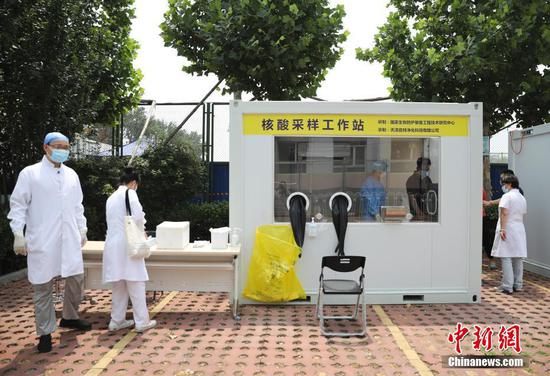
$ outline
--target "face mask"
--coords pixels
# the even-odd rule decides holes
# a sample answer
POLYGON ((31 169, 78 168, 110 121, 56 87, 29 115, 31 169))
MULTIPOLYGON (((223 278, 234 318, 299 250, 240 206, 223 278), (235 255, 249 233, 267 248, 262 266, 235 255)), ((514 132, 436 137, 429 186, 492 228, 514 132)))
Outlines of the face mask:
POLYGON ((429 177, 430 174, 429 171, 422 170, 421 172, 421 176, 422 178, 429 177))
POLYGON ((504 185, 503 184, 501 188, 504 193, 507 193, 511 190, 509 189, 504 185))
POLYGON ((53 149, 51 154, 50 157, 54 162, 59 163, 63 163, 68 160, 69 154, 69 150, 53 149))

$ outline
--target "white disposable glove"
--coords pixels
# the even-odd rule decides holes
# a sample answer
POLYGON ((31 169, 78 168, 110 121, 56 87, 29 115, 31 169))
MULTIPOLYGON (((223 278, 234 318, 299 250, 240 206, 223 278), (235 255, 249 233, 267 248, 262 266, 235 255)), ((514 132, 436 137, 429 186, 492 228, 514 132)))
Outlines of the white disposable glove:
POLYGON ((22 231, 16 231, 18 232, 14 232, 14 243, 13 248, 16 255, 21 255, 26 256, 27 254, 27 250, 26 241, 22 231))
POLYGON ((84 246, 87 242, 88 241, 87 236, 87 230, 89 230, 85 227, 80 229, 81 241, 81 247, 85 247, 84 246))

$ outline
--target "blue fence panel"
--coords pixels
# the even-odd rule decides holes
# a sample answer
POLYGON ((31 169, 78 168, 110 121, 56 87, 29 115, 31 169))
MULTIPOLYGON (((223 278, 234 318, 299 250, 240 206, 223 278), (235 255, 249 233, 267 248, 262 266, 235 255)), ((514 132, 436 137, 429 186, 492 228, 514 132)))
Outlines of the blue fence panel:
POLYGON ((491 198, 496 199, 500 198, 503 194, 500 183, 500 175, 503 171, 508 169, 508 165, 503 163, 494 163, 490 165, 490 173, 492 192, 491 198))
POLYGON ((214 201, 229 201, 229 162, 212 162, 211 165, 211 199, 214 201))

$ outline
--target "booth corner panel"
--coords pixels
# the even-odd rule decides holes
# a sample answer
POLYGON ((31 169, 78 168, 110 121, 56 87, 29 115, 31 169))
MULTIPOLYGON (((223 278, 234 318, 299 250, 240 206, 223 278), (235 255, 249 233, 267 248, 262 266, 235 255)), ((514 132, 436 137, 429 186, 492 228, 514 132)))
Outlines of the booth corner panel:
POLYGON ((527 257, 524 261, 525 269, 550 278, 550 233, 547 228, 550 221, 550 200, 546 189, 540 188, 550 186, 550 174, 546 173, 548 169, 548 160, 550 160, 550 123, 549 123, 522 130, 516 130, 509 132, 508 168, 513 170, 518 177, 520 186, 524 193, 527 203, 527 213, 524 219, 527 241, 527 257))

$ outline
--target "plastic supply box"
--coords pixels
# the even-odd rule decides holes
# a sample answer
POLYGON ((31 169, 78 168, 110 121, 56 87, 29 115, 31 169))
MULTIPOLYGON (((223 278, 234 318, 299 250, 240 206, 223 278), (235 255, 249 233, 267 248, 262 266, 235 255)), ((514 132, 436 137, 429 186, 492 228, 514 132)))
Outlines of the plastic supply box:
POLYGON ((162 249, 183 249, 189 244, 190 234, 189 235, 190 222, 186 221, 180 222, 175 222, 165 221, 157 226, 156 231, 157 248, 162 249))

